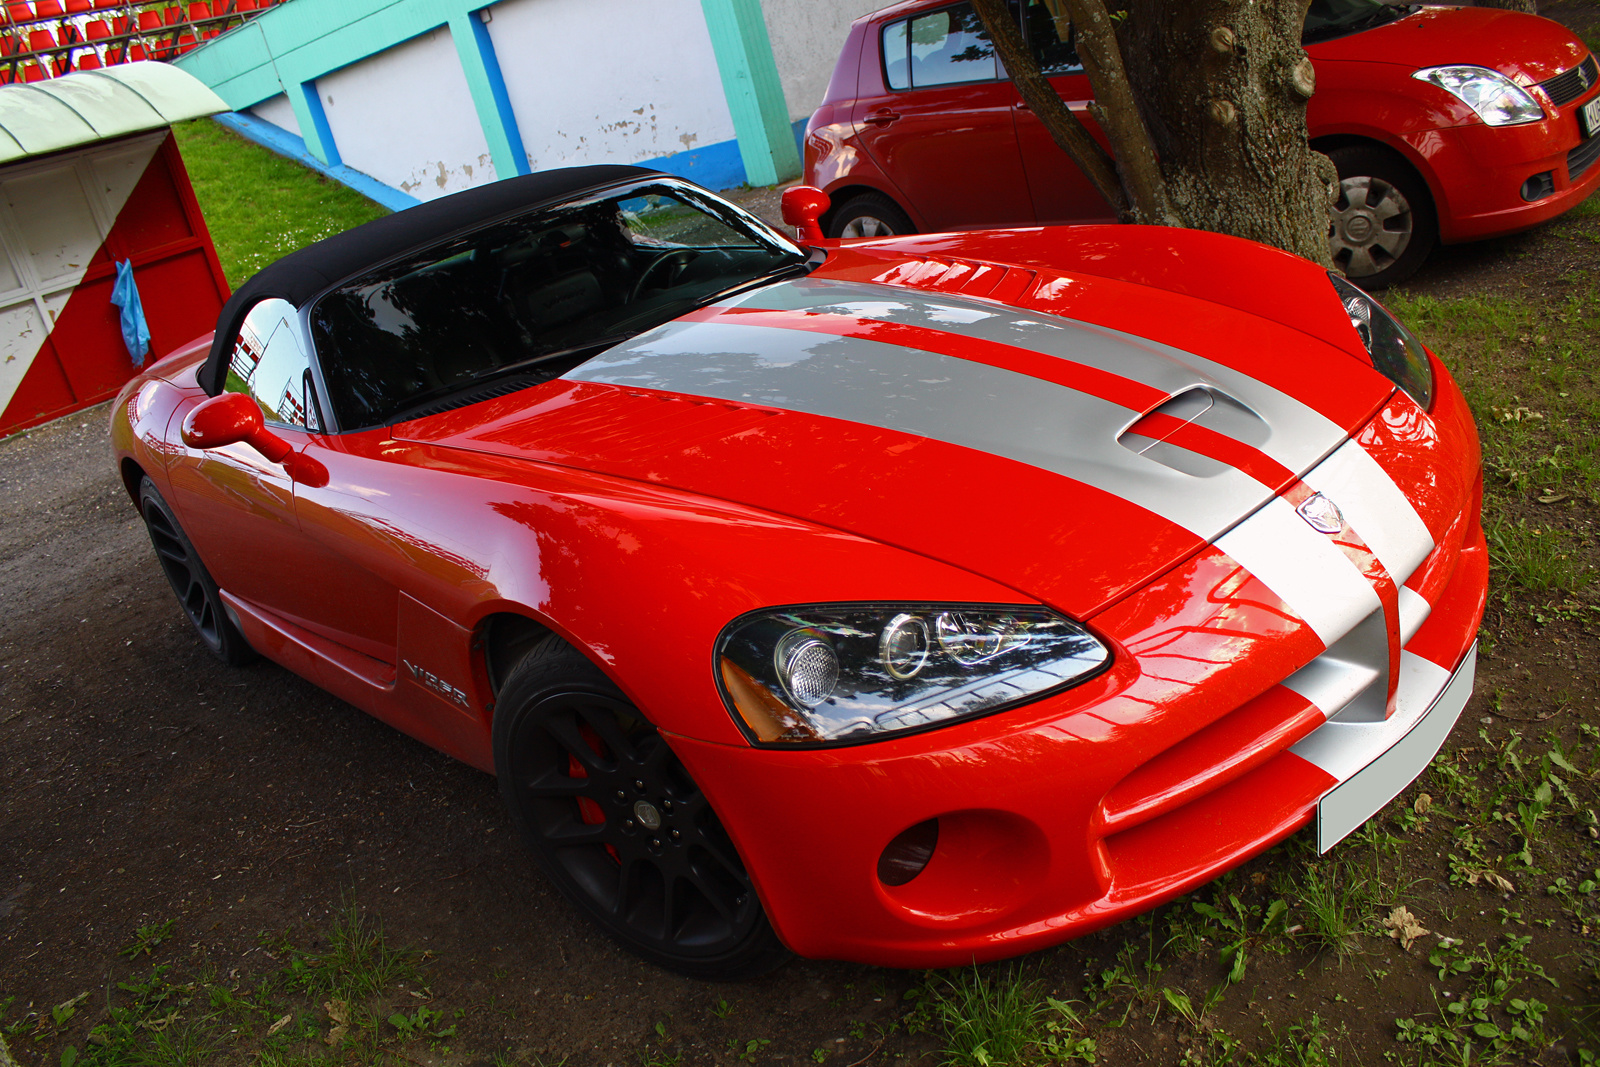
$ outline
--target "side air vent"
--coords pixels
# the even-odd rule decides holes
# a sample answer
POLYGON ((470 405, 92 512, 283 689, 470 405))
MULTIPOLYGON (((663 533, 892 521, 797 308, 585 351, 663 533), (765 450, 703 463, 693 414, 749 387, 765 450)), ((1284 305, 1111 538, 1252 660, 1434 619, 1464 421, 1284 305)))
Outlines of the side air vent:
POLYGON ((1253 447, 1261 447, 1270 436, 1270 428, 1254 411, 1239 401, 1212 387, 1195 386, 1174 395, 1130 424, 1118 437, 1118 443, 1126 449, 1185 474, 1197 477, 1211 477, 1230 469, 1227 465, 1171 442, 1171 438, 1190 425, 1201 427, 1253 447))
POLYGON ((965 260, 932 258, 900 264, 873 279, 875 282, 946 293, 993 299, 1008 303, 1016 302, 1029 288, 1036 278, 1036 272, 1026 269, 965 260))

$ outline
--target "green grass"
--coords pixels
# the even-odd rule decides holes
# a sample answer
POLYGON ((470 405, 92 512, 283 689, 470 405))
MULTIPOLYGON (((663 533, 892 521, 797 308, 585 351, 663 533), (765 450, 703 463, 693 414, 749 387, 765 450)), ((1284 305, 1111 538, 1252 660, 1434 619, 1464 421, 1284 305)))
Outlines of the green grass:
POLYGON ((415 1000, 423 979, 414 953, 389 946, 378 923, 348 902, 327 928, 305 945, 292 938, 277 938, 268 946, 278 968, 251 976, 232 971, 226 976, 184 957, 170 944, 175 922, 139 928, 131 942, 141 948, 104 988, 7 1022, 2 1018, 9 1003, 0 999, 0 1034, 45 1054, 44 1063, 70 1067, 196 1067, 227 1062, 272 1067, 338 1067, 351 1063, 416 1062, 423 1051, 446 1056, 463 1012, 415 1000))
POLYGON ((943 1067, 1018 1067, 1038 1063, 1096 1062, 1096 1043, 1082 1034, 1083 1023, 1072 1005, 1046 994, 1040 981, 1026 977, 1019 966, 989 969, 971 968, 931 977, 925 988, 922 1008, 924 1023, 940 1033, 944 1049, 943 1067))
POLYGON ((271 262, 306 245, 389 213, 385 208, 345 186, 240 137, 206 118, 178 124, 175 129, 185 164, 230 285, 236 287, 271 262))

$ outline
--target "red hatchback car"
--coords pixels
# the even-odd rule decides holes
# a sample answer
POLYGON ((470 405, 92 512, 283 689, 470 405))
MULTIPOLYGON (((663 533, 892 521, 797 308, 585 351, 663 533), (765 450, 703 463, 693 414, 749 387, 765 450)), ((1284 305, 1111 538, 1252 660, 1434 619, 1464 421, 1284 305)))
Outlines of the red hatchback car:
MULTIPOLYGON (((1369 288, 1399 281, 1418 267, 1436 242, 1456 243, 1513 233, 1550 219, 1582 201, 1600 182, 1600 72, 1588 48, 1561 25, 1535 16, 1491 9, 1394 7, 1371 0, 1313 0, 1302 37, 1316 67, 1318 89, 1307 110, 1311 144, 1334 159, 1343 191, 1331 214, 1330 240, 1336 264, 1369 288)), ((1007 79, 970 4, 911 0, 859 19, 851 29, 823 102, 809 122, 805 140, 805 179, 830 194, 834 207, 823 221, 828 236, 847 237, 1112 220, 1112 209, 1050 137, 1007 79)), ((1093 95, 1060 0, 1025 0, 1021 22, 1034 56, 1066 103, 1098 134, 1087 108, 1093 95)))

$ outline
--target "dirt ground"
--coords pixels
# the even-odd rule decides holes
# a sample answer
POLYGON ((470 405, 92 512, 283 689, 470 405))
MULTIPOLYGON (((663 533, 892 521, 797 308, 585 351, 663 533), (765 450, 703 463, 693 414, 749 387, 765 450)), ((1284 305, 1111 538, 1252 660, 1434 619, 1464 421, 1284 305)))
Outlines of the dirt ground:
MULTIPOLYGON (((414 1053, 414 1062, 487 1062, 496 1049, 517 1062, 599 1065, 662 1062, 668 1048, 689 1063, 936 1062, 933 1037, 896 1027, 918 974, 801 959, 758 981, 723 987, 682 979, 632 959, 592 930, 546 883, 511 833, 493 779, 426 748, 266 661, 235 670, 214 662, 196 641, 155 564, 145 533, 109 463, 104 406, 0 442, 0 1023, 90 993, 86 1011, 47 1040, 10 1039, 22 1067, 56 1067, 65 1042, 81 1044, 124 979, 155 961, 250 975, 272 971, 277 937, 321 937, 345 900, 383 922, 390 940, 424 951, 429 996, 466 1009, 453 1052, 414 1053), (174 921, 174 938, 144 961, 118 955, 139 928, 174 921)), ((1452 743, 1467 747, 1480 723, 1502 738, 1509 722, 1530 731, 1549 720, 1580 746, 1574 725, 1600 722, 1600 638, 1581 614, 1533 622, 1528 598, 1503 598, 1492 608, 1477 690, 1452 743)), ((1437 253, 1407 292, 1446 297, 1474 291, 1549 297, 1600 263, 1600 244, 1563 222, 1522 236, 1437 253)), ((1306 979, 1331 987, 1395 970, 1382 999, 1422 1004, 1429 984, 1398 945, 1380 940, 1361 970, 1330 955, 1263 959, 1239 1008, 1259 1015, 1275 991, 1282 1009, 1265 1017, 1282 1028, 1303 1020, 1307 1007, 1289 1005, 1306 979)), ((1087 976, 1158 928, 1141 920, 1044 955, 1039 973, 1083 988, 1087 976)), ((1323 1018, 1349 1028, 1353 1062, 1373 1062, 1392 1049, 1394 1006, 1376 1020, 1330 994, 1318 1003, 1323 1018)), ((1102 1038, 1102 1063, 1176 1062, 1185 1049, 1183 1033, 1145 1026, 1102 1038)), ((1549 874, 1576 877, 1600 862, 1580 845, 1544 863, 1549 874)), ((1462 930, 1480 937, 1496 932, 1490 896, 1478 919, 1460 918, 1462 930)), ((1518 905, 1542 915, 1565 937, 1567 915, 1527 896, 1518 905)), ((1589 28, 1595 7, 1574 2, 1545 8, 1589 28)), ((1568 1000, 1584 997, 1580 961, 1573 959, 1561 975, 1568 1000)), ((1567 503, 1577 524, 1592 502, 1577 497, 1567 503)), ((1243 887, 1268 868, 1264 860, 1237 876, 1243 887)), ((1564 1045, 1529 1061, 1568 1062, 1564 1045)), ((1421 849, 1453 847, 1441 828, 1421 849)), ((1202 977, 1211 955, 1183 965, 1202 977)))

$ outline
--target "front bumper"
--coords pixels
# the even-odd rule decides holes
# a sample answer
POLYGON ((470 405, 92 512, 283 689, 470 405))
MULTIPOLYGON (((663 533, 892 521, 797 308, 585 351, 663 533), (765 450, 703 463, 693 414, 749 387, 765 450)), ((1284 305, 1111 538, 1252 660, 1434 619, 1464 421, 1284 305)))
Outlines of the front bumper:
MULTIPOLYGON (((1089 685, 1025 709, 1039 717, 1022 723, 1013 712, 910 738, 853 748, 791 752, 724 746, 673 736, 673 747, 708 794, 744 857, 773 924, 788 946, 803 955, 908 967, 954 966, 1024 954, 1112 925, 1193 889, 1317 820, 1320 848, 1354 827, 1400 792, 1436 752, 1470 692, 1487 575, 1487 551, 1475 520, 1460 541, 1439 548, 1455 557, 1454 574, 1404 655, 1395 716, 1377 723, 1326 722, 1314 706, 1276 684, 1173 745, 1156 719, 1187 720, 1190 703, 1216 705, 1218 685, 1152 709, 1146 721, 1121 727, 1080 712, 1127 688, 1126 661, 1089 685), (941 819, 939 845, 926 870, 905 886, 887 887, 876 878, 878 856, 895 834, 932 816, 941 819)), ((1228 612, 1243 609, 1251 593, 1247 583, 1228 612)), ((1240 634, 1260 627, 1245 610, 1240 634)))
POLYGON ((1600 184, 1599 135, 1585 138, 1578 121, 1577 113, 1593 94, 1563 108, 1551 119, 1519 126, 1493 127, 1481 124, 1422 131, 1406 136, 1413 152, 1425 160, 1438 203, 1441 239, 1447 243, 1475 240, 1519 232, 1564 213, 1589 196, 1600 184), (1531 202, 1522 198, 1523 185, 1538 175, 1548 175, 1554 191, 1531 202))
MULTIPOLYGON (((799 954, 905 967, 951 966, 1020 955, 1111 925, 1197 887, 1321 817, 1322 846, 1388 802, 1433 755, 1471 687, 1474 643, 1486 598, 1489 561, 1478 512, 1482 485, 1472 414, 1444 369, 1435 362, 1438 395, 1426 415, 1399 392, 1351 443, 1382 464, 1424 521, 1433 542, 1398 590, 1397 635, 1371 671, 1394 679, 1392 707, 1328 696, 1350 676, 1350 641, 1325 642, 1260 579, 1215 545, 1086 621, 1113 646, 1113 665, 1096 678, 1048 699, 932 731, 849 747, 784 751, 669 737, 673 747, 721 817, 781 938, 799 954), (897 834, 932 817, 940 821, 938 845, 925 870, 905 885, 888 887, 877 878, 878 857, 897 834)), ((1326 482, 1328 491, 1355 507, 1359 496, 1326 482)))

